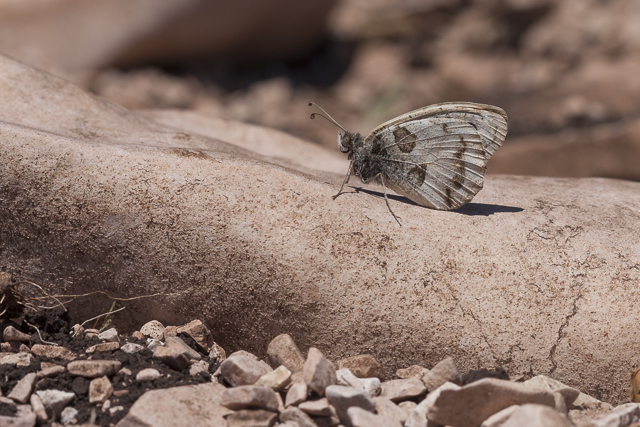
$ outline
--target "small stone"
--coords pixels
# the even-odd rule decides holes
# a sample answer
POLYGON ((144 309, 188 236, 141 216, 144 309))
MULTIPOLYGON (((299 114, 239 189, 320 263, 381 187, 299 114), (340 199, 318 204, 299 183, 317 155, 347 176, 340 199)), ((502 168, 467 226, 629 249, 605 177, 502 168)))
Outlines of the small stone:
POLYGON ((240 410, 227 416, 226 419, 228 427, 272 427, 278 419, 278 414, 264 410, 240 410))
POLYGON ((173 337, 177 336, 177 326, 166 326, 164 332, 164 336, 165 338, 169 337, 173 337))
POLYGON ((147 341, 147 348, 152 351, 156 351, 154 350, 159 347, 164 346, 164 343, 156 339, 150 338, 148 338, 147 341))
POLYGON ((144 324, 141 328, 139 332, 145 336, 149 337, 153 339, 162 340, 165 338, 165 327, 158 320, 152 320, 144 324))
POLYGON ((205 374, 209 376, 210 376, 209 371, 209 363, 201 360, 192 364, 189 369, 189 374, 192 376, 200 375, 205 374))
POLYGON ((111 402, 110 400, 106 400, 102 405, 102 412, 106 412, 111 406, 111 402))
MULTIPOLYGON (((373 399, 376 406, 376 412, 380 415, 388 419, 394 420, 403 424, 408 417, 408 414, 412 411, 407 411, 397 405, 390 400, 384 397, 374 397, 373 399)), ((415 408, 416 404, 414 402, 410 402, 415 408)))
POLYGON ((359 407, 370 412, 375 412, 375 403, 368 394, 361 390, 350 387, 335 385, 331 385, 326 388, 326 395, 329 402, 335 409, 342 424, 348 427, 351 427, 351 423, 347 411, 350 407, 359 407))
POLYGON ((285 402, 285 407, 296 406, 307 399, 308 393, 308 389, 306 383, 302 382, 298 382, 292 384, 288 391, 286 395, 285 402))
POLYGON ((132 373, 128 368, 121 368, 118 372, 118 374, 121 374, 129 376, 133 374, 132 373))
POLYGON ((143 340, 145 337, 146 336, 139 331, 134 331, 131 336, 139 340, 143 340))
MULTIPOLYGON (((523 384, 539 389, 553 392, 565 389, 569 389, 576 390, 552 378, 543 375, 539 375, 524 382, 523 384)), ((563 395, 566 394, 565 398, 565 402, 568 409, 571 409, 575 406, 582 406, 592 404, 600 404, 600 401, 584 393, 579 392, 578 396, 574 399, 570 401, 573 393, 565 390, 563 395)))
POLYGON ((119 397, 127 394, 130 392, 127 390, 116 390, 113 392, 113 396, 115 397, 119 397))
POLYGON ((504 423, 520 406, 518 405, 512 405, 494 414, 482 422, 481 427, 501 427, 504 423))
POLYGON ((356 427, 369 427, 374 426, 397 427, 402 427, 402 425, 399 421, 374 414, 359 407, 350 407, 347 411, 351 426, 356 427))
POLYGON ((4 341, 11 342, 19 342, 28 343, 30 338, 28 334, 23 333, 12 326, 7 326, 3 332, 3 337, 4 341))
POLYGON ((76 325, 72 326, 70 333, 71 336, 75 338, 78 337, 83 337, 84 335, 85 330, 84 327, 79 324, 74 324, 76 325))
POLYGON ((144 350, 144 346, 134 343, 126 343, 120 347, 120 350, 128 354, 134 354, 144 350))
POLYGON ((291 371, 282 365, 277 368, 277 369, 262 376, 258 379, 254 385, 258 386, 262 386, 269 387, 277 391, 281 390, 291 383, 291 371))
POLYGON ((434 425, 427 420, 427 414, 429 410, 435 403, 442 391, 449 390, 459 390, 461 387, 453 383, 447 382, 437 389, 428 394, 426 398, 416 406, 410 414, 405 422, 405 427, 429 427, 434 425))
POLYGON ((78 410, 72 407, 67 407, 62 410, 62 411, 60 415, 60 420, 61 424, 66 425, 64 426, 75 424, 77 423, 77 417, 79 413, 78 410))
POLYGON ((46 410, 48 419, 57 419, 63 408, 75 398, 75 394, 73 393, 57 390, 39 390, 35 392, 39 397, 46 410))
POLYGON ((98 336, 100 332, 96 329, 91 328, 89 329, 85 329, 84 333, 84 337, 87 339, 90 339, 98 336))
POLYGON ((318 416, 329 417, 333 415, 337 415, 335 410, 329 403, 327 398, 323 398, 318 400, 308 401, 303 402, 298 405, 298 408, 304 412, 312 416, 318 416))
POLYGON ((119 349, 120 346, 118 342, 107 342, 103 343, 100 343, 90 347, 85 350, 86 353, 91 354, 95 352, 100 352, 113 351, 119 349))
POLYGON ((119 342, 118 333, 116 329, 117 328, 111 328, 107 330, 98 334, 98 338, 101 340, 109 342, 119 342))
POLYGON ((222 394, 221 404, 226 407, 232 410, 248 409, 252 408, 259 409, 263 409, 269 411, 277 411, 278 407, 278 402, 274 392, 271 388, 249 385, 226 389, 222 394))
POLYGON ((292 372, 298 372, 303 370, 305 361, 299 349, 292 338, 289 334, 281 334, 274 338, 269 344, 267 350, 267 355, 270 365, 275 368, 281 365, 284 366, 292 372))
POLYGON ((550 407, 537 404, 526 404, 519 407, 509 416, 504 424, 502 424, 502 427, 519 427, 523 426, 532 427, 572 427, 573 425, 566 417, 550 407))
POLYGON ((461 383, 460 375, 455 363, 451 357, 448 357, 438 363, 428 372, 422 377, 422 381, 426 387, 428 391, 432 391, 436 389, 446 382, 449 382, 460 385, 461 383))
POLYGON ((36 416, 31 409, 30 405, 16 405, 14 414, 10 416, 6 416, 0 415, 0 427, 31 427, 35 426, 36 420, 36 416))
POLYGON ((112 394, 114 390, 112 385, 107 376, 102 377, 93 379, 90 383, 89 388, 89 403, 102 403, 106 401, 112 394))
POLYGON ((223 348, 218 345, 218 344, 214 342, 209 352, 209 357, 213 363, 222 363, 225 359, 226 361, 226 354, 223 348))
POLYGON ((276 391, 275 395, 278 402, 278 407, 277 411, 280 412, 284 411, 285 409, 284 404, 281 393, 277 392, 276 391))
POLYGON ((229 355, 228 358, 234 357, 237 356, 246 356, 251 358, 255 360, 259 360, 259 358, 255 355, 252 353, 248 352, 244 350, 239 350, 229 355))
POLYGON ((82 377, 76 377, 72 382, 71 386, 74 393, 79 396, 84 396, 89 393, 88 392, 89 388, 89 384, 90 382, 86 379, 82 377))
POLYGON ((169 347, 160 346, 156 347, 153 354, 153 358, 158 360, 175 370, 181 371, 187 367, 189 363, 189 359, 183 353, 182 349, 176 345, 169 347))
POLYGON ((394 402, 400 402, 420 395, 426 392, 426 388, 420 379, 416 378, 411 378, 407 379, 401 379, 388 381, 381 383, 381 391, 380 395, 389 399, 394 402))
POLYGON ((165 340, 165 347, 171 349, 175 349, 185 355, 189 361, 190 360, 194 359, 199 361, 202 357, 198 352, 187 345, 181 338, 177 337, 167 337, 165 340))
POLYGON ((411 366, 403 369, 398 369, 395 374, 401 379, 406 379, 416 377, 421 378, 430 371, 422 366, 416 365, 411 366))
POLYGON ((261 377, 273 370, 265 363, 244 355, 235 355, 228 358, 220 365, 221 377, 232 386, 252 385, 261 377))
POLYGON ((30 397, 30 402, 32 410, 36 416, 38 424, 43 424, 47 422, 48 417, 44 406, 40 397, 34 392, 30 397))
POLYGON ((0 365, 9 365, 24 366, 28 366, 32 363, 33 359, 33 355, 29 353, 0 353, 0 365))
POLYGON ((63 366, 55 364, 50 364, 45 362, 41 362, 41 370, 37 374, 37 378, 49 377, 53 377, 63 373, 66 371, 66 368, 63 366))
POLYGON ((34 387, 36 378, 36 373, 29 373, 20 380, 17 383, 8 395, 7 397, 11 399, 16 402, 24 404, 28 402, 34 387))
POLYGON ((116 406, 109 408, 109 413, 110 415, 114 415, 117 411, 118 412, 125 409, 124 408, 124 407, 120 405, 116 406))
POLYGON ((162 376, 161 373, 157 370, 153 368, 146 368, 138 372, 136 376, 136 380, 140 382, 145 382, 152 381, 162 376))
POLYGON ((116 374, 121 367, 121 362, 114 360, 82 360, 80 361, 75 361, 71 362, 67 365, 67 369, 71 375, 80 376, 87 378, 95 378, 103 376, 110 376, 116 374))
POLYGON ((405 401, 397 404, 397 407, 402 410, 404 414, 402 423, 403 422, 404 423, 409 416, 417 406, 417 403, 416 403, 412 401, 405 401))
MULTIPOLYGON (((20 342, 4 342, 0 343, 0 351, 2 352, 17 353, 22 352, 24 351, 20 351, 23 346, 25 346, 25 344, 20 342)), ((27 346, 27 348, 27 353, 29 350, 27 346)))
POLYGON ((333 385, 337 383, 336 372, 334 365, 327 359, 326 359, 318 349, 311 347, 304 365, 303 374, 303 378, 309 389, 314 390, 319 396, 324 396, 324 391, 326 387, 333 385))
POLYGON ((349 369, 353 375, 359 378, 377 378, 379 379, 384 378, 384 370, 382 366, 373 356, 367 354, 363 354, 339 360, 336 364, 338 370, 345 369, 349 369))
POLYGON ((191 337, 195 342, 207 352, 209 352, 212 347, 214 343, 212 335, 209 329, 204 325, 202 321, 198 320, 193 320, 187 324, 177 328, 177 334, 185 333, 191 337))
POLYGON ((76 354, 65 348, 60 346, 46 345, 38 344, 34 344, 31 348, 31 352, 35 355, 50 358, 57 358, 69 361, 73 360, 77 358, 76 354))
POLYGON ((377 378, 359 378, 352 374, 350 370, 346 368, 336 371, 337 384, 340 385, 348 386, 363 390, 373 397, 379 395, 381 391, 381 381, 377 378))
POLYGON ((284 423, 288 422, 292 422, 296 423, 299 427, 318 427, 311 417, 296 407, 294 406, 287 408, 284 412, 280 413, 279 420, 284 423))

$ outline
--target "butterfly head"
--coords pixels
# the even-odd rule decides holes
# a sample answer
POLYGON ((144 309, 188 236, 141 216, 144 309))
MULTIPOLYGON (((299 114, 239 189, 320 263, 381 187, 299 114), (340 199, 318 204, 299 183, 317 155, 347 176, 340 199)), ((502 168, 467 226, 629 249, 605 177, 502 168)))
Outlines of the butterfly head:
POLYGON ((361 138, 360 134, 355 134, 347 131, 343 131, 338 134, 337 141, 339 149, 343 153, 348 153, 354 151, 355 146, 361 138))

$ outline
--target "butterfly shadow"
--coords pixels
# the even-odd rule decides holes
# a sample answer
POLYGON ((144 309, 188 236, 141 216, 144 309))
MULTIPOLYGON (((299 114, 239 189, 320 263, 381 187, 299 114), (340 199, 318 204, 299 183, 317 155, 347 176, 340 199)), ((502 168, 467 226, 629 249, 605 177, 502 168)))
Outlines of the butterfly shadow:
MULTIPOLYGON (((469 216, 489 216, 496 213, 516 213, 524 211, 524 209, 519 207, 480 203, 468 203, 452 211, 461 214, 469 216)), ((393 194, 388 194, 389 200, 393 200, 398 202, 424 207, 407 198, 407 197, 393 194)), ((356 193, 360 193, 360 192, 378 197, 384 198, 384 193, 359 187, 352 187, 356 193)))

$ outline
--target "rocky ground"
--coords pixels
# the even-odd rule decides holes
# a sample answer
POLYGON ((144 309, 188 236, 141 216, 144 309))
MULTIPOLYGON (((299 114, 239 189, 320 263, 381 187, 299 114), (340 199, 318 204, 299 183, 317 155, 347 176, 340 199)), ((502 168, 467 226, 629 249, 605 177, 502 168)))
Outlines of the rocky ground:
POLYGON ((111 316, 117 316, 118 309, 72 327, 69 312, 62 306, 48 310, 36 309, 5 280, 2 296, 0 371, 0 426, 100 425, 105 426, 256 426, 321 427, 328 426, 365 427, 379 426, 526 427, 621 427, 636 426, 640 416, 640 404, 632 403, 614 407, 544 375, 511 378, 503 368, 474 370, 461 374, 452 358, 448 357, 429 368, 413 365, 388 374, 373 356, 364 353, 331 362, 316 347, 310 347, 305 357, 289 334, 278 335, 269 343, 264 361, 251 353, 241 350, 228 355, 213 340, 210 330, 198 319, 181 326, 165 326, 153 319, 130 334, 120 334, 111 324, 111 316))

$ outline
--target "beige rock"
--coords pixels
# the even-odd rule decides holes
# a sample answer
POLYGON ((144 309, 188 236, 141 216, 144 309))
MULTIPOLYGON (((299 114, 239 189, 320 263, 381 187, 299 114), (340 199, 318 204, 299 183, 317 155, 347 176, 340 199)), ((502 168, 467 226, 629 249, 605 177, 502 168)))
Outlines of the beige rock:
POLYGON ((338 370, 345 369, 349 369, 352 374, 359 378, 370 378, 374 377, 380 379, 384 379, 384 370, 382 366, 373 356, 367 354, 363 354, 338 360, 336 364, 338 370))
POLYGON ((553 396, 550 392, 531 388, 523 384, 491 378, 485 378, 457 389, 442 389, 432 405, 427 409, 427 420, 444 425, 459 426, 480 426, 484 420, 503 409, 513 405, 520 405, 530 403, 545 405, 554 408, 556 403, 553 396), (491 400, 487 400, 486 396, 491 396, 491 400))
POLYGON ((185 333, 192 337, 197 344, 204 348, 206 352, 209 352, 215 343, 211 334, 210 330, 199 320, 193 320, 187 324, 177 328, 177 333, 185 333))
POLYGON ((121 367, 121 362, 114 360, 82 360, 78 361, 74 361, 67 364, 67 369, 71 375, 80 376, 87 378, 94 378, 114 375, 121 367))
POLYGON ((351 425, 354 427, 389 426, 390 427, 402 427, 402 424, 398 420, 387 418, 383 416, 375 414, 356 406, 354 407, 350 407, 347 411, 351 425))
POLYGON ((41 398, 37 394, 33 393, 30 397, 30 402, 33 413, 36 415, 36 419, 39 424, 45 424, 48 418, 46 410, 43 404, 41 398))
POLYGON ((519 427, 523 426, 532 427, 572 427, 573 425, 566 417, 553 409, 547 406, 535 404, 526 404, 518 407, 508 418, 502 426, 503 427, 519 427))
POLYGON ((298 372, 303 370, 305 361, 299 349, 289 334, 281 334, 270 341, 267 350, 267 354, 269 362, 274 369, 281 365, 284 366, 292 372, 298 372))
MULTIPOLYGON (((23 352, 25 351, 20 351, 23 346, 24 348, 24 344, 20 342, 15 341, 13 342, 4 342, 0 343, 0 352, 7 353, 16 353, 23 352)), ((27 350, 29 350, 28 348, 27 346, 27 350)))
POLYGON ((153 354, 153 357, 158 360, 170 367, 176 370, 180 371, 186 368, 189 363, 189 359, 185 356, 183 348, 175 345, 170 347, 160 346, 155 347, 153 354))
POLYGON ((277 392, 275 393, 278 404, 278 406, 277 410, 279 413, 284 411, 285 409, 284 402, 282 396, 280 392, 277 392))
POLYGON ((209 363, 201 360, 191 364, 189 368, 189 373, 191 376, 195 376, 199 374, 206 373, 205 375, 209 375, 209 363))
POLYGON ((107 342, 103 343, 97 344, 86 349, 85 352, 89 354, 96 352, 101 352, 112 351, 116 350, 120 348, 120 344, 117 342, 107 342))
POLYGON ((560 391, 565 397, 565 402, 568 409, 572 408, 575 406, 598 404, 600 401, 588 395, 578 391, 579 394, 571 400, 575 392, 571 390, 577 390, 567 386, 564 384, 554 379, 544 375, 538 375, 524 382, 524 384, 540 389, 550 391, 560 391))
POLYGON ((226 354, 224 350, 224 349, 214 342, 209 353, 209 357, 214 361, 218 363, 220 363, 226 360, 226 354))
POLYGON ((337 384, 352 387, 363 390, 373 397, 379 395, 381 391, 381 381, 377 378, 359 378, 352 374, 350 370, 345 368, 336 371, 337 384))
POLYGON ((132 337, 137 339, 141 340, 145 338, 144 334, 143 334, 139 331, 135 331, 132 333, 132 337))
POLYGON ((3 337, 4 341, 20 342, 27 343, 29 342, 29 335, 22 332, 18 330, 12 326, 7 326, 3 331, 3 337))
POLYGON ((98 334, 98 338, 104 341, 111 342, 119 342, 118 332, 117 332, 116 328, 111 328, 109 329, 104 331, 98 334))
POLYGON ((406 379, 414 377, 421 378, 430 371, 422 366, 417 365, 413 365, 407 368, 399 369, 396 371, 396 375, 401 379, 406 379))
POLYGON ((284 389, 291 381, 291 377, 292 373, 285 366, 281 365, 277 369, 262 376, 256 381, 254 385, 258 386, 262 386, 269 387, 277 391, 284 389))
POLYGON ((298 405, 298 408, 309 415, 312 416, 328 417, 337 415, 335 409, 331 406, 326 398, 323 398, 315 400, 311 400, 303 402, 298 405))
POLYGON ((263 409, 269 411, 277 411, 278 407, 278 403, 275 392, 271 388, 258 386, 249 385, 247 386, 240 386, 226 389, 222 394, 221 404, 226 407, 232 410, 248 409, 252 408, 257 409, 263 409))
POLYGON ((304 365, 303 374, 304 381, 309 389, 314 391, 323 397, 325 388, 328 386, 336 384, 337 380, 335 367, 329 360, 325 358, 317 348, 311 347, 308 352, 307 358, 304 365))
POLYGON ((50 390, 39 390, 35 392, 41 400, 42 403, 45 408, 48 419, 56 419, 67 404, 71 402, 75 397, 74 393, 52 389, 50 390))
POLYGON ((86 329, 84 332, 84 337, 88 339, 90 339, 99 335, 99 331, 96 329, 86 329))
MULTIPOLYGON (((0 263, 9 270, 20 271, 40 283, 49 283, 51 271, 68 270, 66 294, 98 289, 115 294, 135 284, 135 295, 167 292, 166 283, 194 283, 193 288, 153 305, 139 303, 124 328, 136 328, 150 318, 167 318, 176 325, 185 312, 216 325, 234 325, 235 333, 218 344, 262 353, 267 346, 271 332, 254 329, 264 323, 265 313, 281 313, 270 320, 268 331, 288 331, 297 343, 318 345, 330 360, 374 350, 377 358, 389 372, 416 362, 430 367, 441 359, 436 349, 448 348, 461 372, 506 361, 503 368, 515 375, 530 371, 547 374, 588 393, 599 383, 602 399, 618 403, 627 398, 628 379, 610 372, 626 372, 637 361, 636 338, 618 331, 633 331, 639 320, 634 301, 626 297, 640 277, 635 231, 640 227, 637 198, 639 183, 605 179, 563 179, 489 175, 474 202, 453 212, 432 211, 393 197, 389 202, 404 224, 400 229, 389 214, 379 187, 369 187, 352 180, 351 185, 371 192, 350 192, 332 201, 343 177, 314 170, 313 161, 302 166, 261 156, 201 135, 176 116, 171 128, 145 116, 124 110, 63 81, 3 56, 0 60, 0 179, 3 197, 12 201, 0 205, 0 216, 15 219, 0 224, 0 263), (98 261, 91 277, 77 269, 79 253, 98 261), (35 226, 50 239, 35 246, 29 244, 35 226), (201 283, 203 267, 210 273, 206 286, 201 283), (336 337, 355 337, 336 347, 336 337), (575 377, 576 365, 589 377, 575 377), (280 268, 273 268, 274 260, 287 260, 280 268), (326 271, 341 271, 328 281, 326 271), (167 227, 148 228, 159 222, 167 227), (69 256, 69 246, 79 249, 69 256), (196 264, 192 254, 202 254, 196 264), (134 252, 136 263, 127 263, 134 252)), ((100 308, 91 300, 78 309, 77 318, 91 318, 100 308)))
POLYGON ((400 402, 420 395, 426 392, 427 390, 421 380, 417 378, 411 378, 407 379, 403 379, 386 381, 381 384, 381 389, 380 396, 385 397, 394 402, 400 402))
POLYGON ((259 409, 255 410, 240 410, 229 415, 226 419, 228 427, 272 427, 278 419, 278 415, 277 413, 259 409))
POLYGON ((77 355, 71 351, 61 346, 46 345, 38 344, 34 344, 31 348, 31 352, 35 355, 54 359, 58 358, 69 361, 76 359, 77 355))
POLYGON ((85 328, 79 324, 74 324, 71 329, 70 334, 72 337, 82 337, 84 334, 85 328))
POLYGON ((162 323, 156 320, 152 320, 144 324, 141 328, 139 332, 145 336, 155 339, 159 340, 163 340, 164 338, 165 327, 162 324, 162 323))
POLYGON ((45 362, 41 362, 41 370, 37 372, 37 378, 47 377, 51 377, 56 376, 62 373, 66 370, 65 366, 45 362))
POLYGON ((36 379, 36 373, 29 373, 20 380, 18 382, 10 392, 7 397, 13 400, 18 403, 24 404, 28 402, 34 387, 36 379))
POLYGON ((146 368, 139 371, 136 375, 136 380, 140 382, 143 382, 152 381, 156 379, 161 377, 162 375, 159 371, 153 368, 146 368))
POLYGON ((112 394, 114 390, 112 385, 107 376, 102 376, 104 377, 95 378, 91 380, 89 387, 89 399, 90 403, 103 403, 109 399, 112 394))
POLYGON ((461 383, 460 375, 454 361, 451 357, 448 357, 438 363, 428 372, 421 378, 428 391, 432 391, 436 389, 446 382, 449 382, 460 385, 461 383))
POLYGON ((60 415, 60 423, 65 426, 75 424, 77 424, 77 419, 79 412, 78 410, 70 406, 66 406, 62 411, 60 415))
POLYGON ((417 405, 413 402, 409 402, 413 404, 410 410, 405 410, 397 405, 387 398, 378 396, 373 398, 376 408, 376 413, 388 419, 391 419, 404 424, 409 415, 415 407, 417 405))
POLYGON ((512 405, 492 415, 488 418, 482 422, 481 427, 501 427, 505 422, 514 412, 520 408, 520 405, 512 405))
POLYGON ((432 424, 439 425, 428 420, 427 415, 429 411, 436 403, 442 392, 448 390, 456 391, 460 389, 460 386, 447 382, 437 389, 429 393, 426 398, 415 407, 409 415, 405 423, 405 427, 431 427, 432 424))
POLYGON ((33 355, 29 353, 0 353, 0 365, 10 365, 25 366, 29 366, 33 360, 33 355))
POLYGON ((296 406, 306 400, 308 395, 308 389, 306 383, 302 382, 293 383, 287 392, 285 400, 285 407, 296 406))
POLYGON ((234 357, 237 356, 244 356, 249 357, 257 361, 259 359, 255 354, 248 352, 244 350, 239 350, 229 355, 228 358, 234 357))
POLYGON ((279 420, 284 423, 288 422, 292 422, 296 423, 300 427, 317 427, 317 426, 310 416, 305 413, 298 408, 294 406, 288 408, 283 412, 279 416, 279 420))
POLYGON ((35 426, 36 420, 36 415, 32 411, 30 405, 16 405, 16 413, 12 416, 0 416, 0 426, 21 427, 31 427, 35 426))
POLYGON ((220 365, 221 375, 231 386, 252 385, 262 376, 272 371, 270 367, 263 362, 244 355, 238 355, 228 358, 220 365))
POLYGON ((164 334, 165 338, 168 337, 173 337, 177 336, 177 326, 166 326, 164 330, 164 334))
POLYGON ((173 427, 189 427, 204 424, 215 426, 219 425, 223 426, 226 422, 223 417, 231 412, 220 404, 221 396, 225 389, 222 385, 215 383, 206 383, 204 384, 184 386, 148 391, 137 400, 131 408, 126 416, 117 423, 116 427, 146 427, 166 425, 166 420, 171 420, 173 427))
POLYGON ((137 353, 143 350, 144 346, 134 343, 126 343, 120 347, 120 350, 126 353, 131 354, 137 353))
POLYGON ((199 353, 184 342, 181 338, 177 337, 167 337, 165 340, 165 347, 170 349, 174 348, 182 353, 190 360, 194 359, 199 360, 203 357, 199 353))
POLYGON ((374 412, 376 405, 368 394, 354 388, 336 385, 327 386, 326 395, 329 402, 335 409, 339 418, 341 423, 348 427, 351 427, 350 419, 348 415, 347 410, 352 407, 359 407, 370 412, 374 412))

